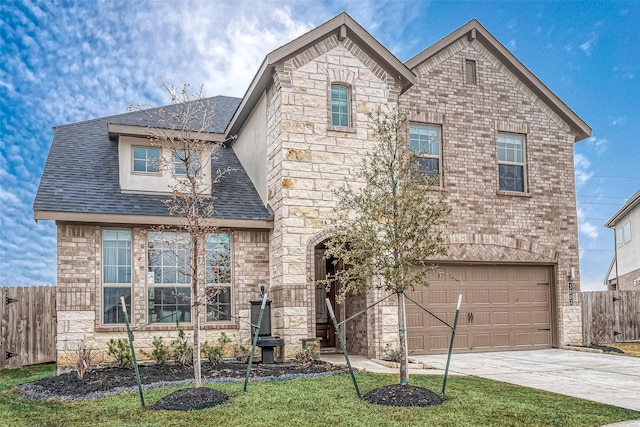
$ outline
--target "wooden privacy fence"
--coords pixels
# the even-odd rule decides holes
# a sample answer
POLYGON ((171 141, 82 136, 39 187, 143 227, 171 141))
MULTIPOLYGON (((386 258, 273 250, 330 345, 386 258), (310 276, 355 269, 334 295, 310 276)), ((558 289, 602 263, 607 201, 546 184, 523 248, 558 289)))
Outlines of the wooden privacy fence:
POLYGON ((0 369, 54 361, 56 360, 56 288, 52 286, 39 286, 35 287, 0 287, 2 294, 2 301, 0 301, 0 369))
POLYGON ((582 293, 582 309, 583 341, 584 345, 595 344, 602 344, 629 341, 640 341, 640 291, 595 291, 582 293))

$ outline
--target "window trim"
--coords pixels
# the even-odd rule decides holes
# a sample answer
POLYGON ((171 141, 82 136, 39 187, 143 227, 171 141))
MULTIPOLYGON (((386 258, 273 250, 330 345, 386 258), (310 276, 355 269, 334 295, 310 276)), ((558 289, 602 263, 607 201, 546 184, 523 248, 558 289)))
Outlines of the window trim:
POLYGON ((101 228, 100 241, 100 249, 101 263, 100 272, 101 294, 100 298, 101 302, 99 307, 95 307, 100 310, 99 322, 100 320, 100 326, 107 327, 117 327, 124 326, 126 322, 118 323, 105 323, 105 318, 104 314, 105 310, 105 288, 116 288, 129 289, 130 293, 130 309, 128 314, 130 324, 135 324, 135 317, 133 311, 135 306, 134 303, 135 298, 134 287, 134 241, 133 243, 134 236, 133 229, 129 228, 106 228, 101 228), (104 270, 105 266, 104 246, 105 238, 104 239, 105 231, 125 231, 129 232, 129 266, 130 270, 129 275, 129 283, 116 283, 106 282, 104 270))
MULTIPOLYGON (((180 173, 177 170, 177 166, 181 166, 185 164, 183 159, 176 160, 176 157, 180 157, 179 156, 178 152, 186 153, 187 150, 180 149, 173 151, 173 173, 178 177, 185 177, 189 176, 186 169, 184 173, 180 173)), ((199 177, 201 174, 200 153, 195 150, 192 150, 192 156, 196 155, 190 159, 191 167, 196 172, 194 176, 199 177)))
POLYGON ((631 225, 631 221, 629 220, 620 227, 615 229, 616 235, 616 247, 619 248, 624 246, 631 242, 632 238, 631 225))
POLYGON ((527 175, 528 175, 526 146, 526 134, 498 131, 495 139, 496 155, 497 169, 496 167, 498 193, 502 194, 519 195, 529 195, 528 180, 527 175), (523 191, 503 189, 500 186, 500 165, 522 166, 523 191), (502 136, 515 137, 519 137, 521 140, 522 162, 509 161, 505 160, 500 160, 499 145, 500 144, 499 139, 502 136))
POLYGON ((347 132, 355 132, 354 117, 354 99, 353 86, 345 82, 337 81, 333 81, 329 83, 328 96, 327 95, 328 103, 328 130, 347 132), (347 90, 347 98, 346 102, 347 110, 346 114, 348 122, 347 126, 335 125, 333 122, 333 87, 341 87, 347 90))
POLYGON ((463 59, 463 78, 465 85, 472 86, 478 86, 477 69, 477 61, 473 59, 463 59), (472 75, 470 75, 470 68, 472 68, 472 75), (472 77, 472 81, 470 81, 469 77, 472 77), (472 67, 469 66, 472 65, 472 67))
POLYGON ((131 144, 131 173, 134 174, 146 175, 155 176, 159 176, 163 173, 161 171, 162 151, 162 147, 155 147, 147 145, 137 145, 131 144), (145 171, 139 171, 135 169, 135 163, 136 159, 135 154, 136 148, 144 148, 145 150, 146 158, 145 171), (158 162, 157 171, 148 171, 148 162, 149 164, 148 151, 149 149, 153 149, 158 150, 158 162))
POLYGON ((442 125, 433 123, 415 122, 409 122, 407 128, 409 149, 418 157, 427 158, 438 159, 438 185, 441 189, 444 185, 443 162, 443 146, 442 125), (411 127, 420 127, 430 129, 436 129, 438 138, 437 142, 438 144, 438 154, 437 156, 423 152, 411 150, 411 127))
MULTIPOLYGON (((146 233, 145 246, 145 258, 146 262, 145 269, 144 288, 145 310, 145 317, 149 325, 158 326, 164 326, 171 325, 173 321, 169 322, 162 322, 157 320, 151 321, 151 315, 149 305, 149 294, 150 288, 188 288, 190 297, 192 298, 193 289, 192 288, 191 278, 189 275, 189 281, 184 283, 180 282, 170 283, 154 283, 149 283, 149 276, 151 265, 149 254, 149 237, 153 234, 166 234, 170 233, 176 235, 180 234, 186 236, 188 243, 190 239, 189 233, 169 231, 149 231, 146 233)), ((189 320, 181 321, 181 324, 189 325, 189 326, 193 325, 193 317, 194 313, 193 308, 190 303, 189 320)), ((190 247, 187 243, 187 253, 189 256, 189 264, 190 262, 190 247)))
MULTIPOLYGON (((212 287, 224 287, 228 288, 230 300, 229 306, 230 316, 228 320, 215 320, 207 321, 207 303, 205 303, 204 319, 204 323, 208 325, 219 325, 232 324, 234 321, 235 297, 234 277, 235 272, 234 269, 234 252, 233 233, 229 231, 223 231, 214 234, 220 235, 223 234, 228 236, 229 242, 229 257, 228 261, 229 265, 229 282, 221 283, 210 282, 207 274, 207 280, 205 286, 205 290, 212 287)), ((205 270, 207 267, 208 257, 205 250, 205 270)), ((204 238, 205 242, 204 243, 206 249, 207 238, 212 234, 207 234, 204 238)))

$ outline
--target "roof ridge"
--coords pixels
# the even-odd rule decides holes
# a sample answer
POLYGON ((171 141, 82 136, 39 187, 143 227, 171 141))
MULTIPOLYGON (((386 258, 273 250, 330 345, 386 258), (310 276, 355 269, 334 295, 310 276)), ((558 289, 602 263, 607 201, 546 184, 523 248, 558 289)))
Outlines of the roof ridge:
POLYGON ((227 99, 241 101, 242 98, 224 95, 218 95, 214 96, 202 98, 195 100, 173 104, 168 104, 130 111, 98 117, 72 122, 52 126, 53 129, 61 128, 65 127, 92 123, 93 122, 104 121, 110 119, 132 115, 159 109, 161 108, 181 105, 190 102, 218 99, 227 99))

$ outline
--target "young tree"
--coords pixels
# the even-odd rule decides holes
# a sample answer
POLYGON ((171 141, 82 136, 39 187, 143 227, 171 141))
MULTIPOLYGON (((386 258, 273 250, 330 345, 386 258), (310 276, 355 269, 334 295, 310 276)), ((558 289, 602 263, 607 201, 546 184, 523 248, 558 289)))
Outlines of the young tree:
MULTIPOLYGON (((365 158, 355 183, 336 193, 338 200, 333 219, 334 235, 326 244, 325 257, 344 264, 345 268, 337 272, 335 278, 340 283, 339 299, 343 300, 348 293, 362 292, 372 287, 397 295, 398 303, 400 370, 401 385, 408 383, 408 359, 406 337, 404 293, 416 286, 428 286, 428 273, 439 268, 432 262, 437 256, 447 255, 442 235, 448 210, 443 204, 440 192, 433 189, 438 186, 439 175, 426 168, 414 150, 410 150, 406 135, 408 131, 408 112, 396 108, 388 113, 380 109, 369 114, 374 135, 378 143, 365 158)), ((411 147, 425 150, 429 147, 411 147)))
POLYGON ((201 387, 201 361, 200 334, 203 309, 221 292, 227 292, 227 289, 206 285, 221 283, 220 277, 225 275, 224 282, 228 277, 228 241, 215 238, 219 231, 214 221, 214 200, 212 196, 216 184, 233 169, 227 167, 213 170, 210 162, 218 157, 218 150, 222 149, 224 142, 211 137, 215 112, 208 101, 202 98, 202 87, 195 96, 189 93, 189 84, 179 88, 163 85, 171 97, 171 105, 155 111, 150 118, 153 124, 146 129, 152 145, 160 148, 159 171, 170 176, 169 192, 171 196, 164 200, 170 215, 180 218, 178 226, 157 226, 155 230, 173 237, 165 239, 158 238, 157 246, 163 248, 157 252, 161 258, 163 251, 172 253, 176 260, 176 282, 190 284, 190 294, 185 296, 176 289, 173 296, 177 299, 184 299, 190 306, 191 319, 194 325, 193 346, 194 387, 201 387))

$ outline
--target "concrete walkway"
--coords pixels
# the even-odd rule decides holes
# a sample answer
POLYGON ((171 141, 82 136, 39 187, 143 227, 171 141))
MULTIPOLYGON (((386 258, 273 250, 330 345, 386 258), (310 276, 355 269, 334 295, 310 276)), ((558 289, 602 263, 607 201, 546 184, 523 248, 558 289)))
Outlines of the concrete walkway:
MULTIPOLYGON (((557 349, 543 350, 456 354, 452 354, 449 375, 472 375, 612 405, 640 411, 640 359, 626 356, 557 349)), ((421 363, 435 369, 410 369, 410 374, 444 374, 447 355, 429 355, 427 356, 411 356, 410 360, 421 363)), ((387 368, 361 356, 350 356, 352 366, 373 372, 390 373, 398 373, 397 369, 387 368)), ((344 362, 343 355, 323 355, 322 359, 334 362, 344 362)), ((640 426, 640 420, 614 424, 620 427, 640 426)))

